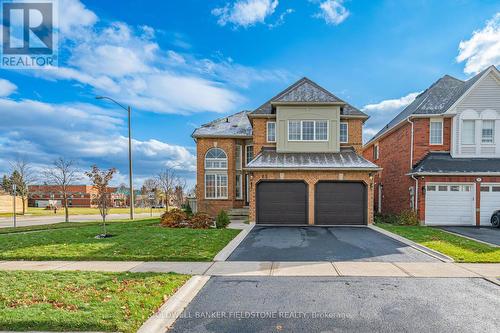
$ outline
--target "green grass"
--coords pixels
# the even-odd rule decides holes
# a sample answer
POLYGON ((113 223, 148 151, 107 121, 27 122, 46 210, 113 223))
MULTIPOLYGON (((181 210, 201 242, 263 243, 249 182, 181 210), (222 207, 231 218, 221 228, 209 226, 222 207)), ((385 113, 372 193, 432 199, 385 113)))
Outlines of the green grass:
MULTIPOLYGON (((47 210, 43 208, 29 207, 27 209, 26 215, 37 216, 64 216, 64 209, 61 208, 57 210, 57 214, 54 214, 54 210, 47 210)), ((99 209, 97 208, 73 207, 75 208, 69 208, 69 215, 99 215, 99 209)), ((128 214, 130 210, 127 208, 111 208, 108 214, 128 214)), ((135 213, 150 213, 150 208, 135 208, 135 213)), ((13 216, 11 212, 7 213, 0 213, 0 217, 8 217, 13 216)), ((163 213, 166 209, 153 209, 153 213, 163 213)), ((19 212, 17 215, 23 216, 19 212)))
MULTIPOLYGON (((75 222, 73 226, 64 227, 63 223, 51 226, 50 229, 40 229, 35 232, 18 232, 24 230, 15 230, 15 232, 0 234, 0 260, 75 260, 148 261, 211 261, 215 255, 241 231, 232 229, 208 229, 204 230, 186 229, 172 229, 159 226, 159 219, 150 219, 131 222, 113 222, 108 224, 108 232, 115 237, 104 239, 95 239, 94 237, 103 231, 99 223, 80 224, 75 222)), ((33 230, 33 227, 27 227, 24 231, 33 230)))
POLYGON ((493 247, 439 230, 434 228, 422 226, 399 226, 383 223, 376 223, 377 226, 404 237, 442 253, 451 257, 457 262, 480 263, 500 263, 500 248, 493 247))
POLYGON ((170 296, 181 286, 186 282, 189 276, 173 274, 127 273, 67 272, 37 272, 15 271, 13 272, 0 272, 0 330, 20 331, 32 330, 43 331, 106 331, 135 332, 162 304, 170 296))

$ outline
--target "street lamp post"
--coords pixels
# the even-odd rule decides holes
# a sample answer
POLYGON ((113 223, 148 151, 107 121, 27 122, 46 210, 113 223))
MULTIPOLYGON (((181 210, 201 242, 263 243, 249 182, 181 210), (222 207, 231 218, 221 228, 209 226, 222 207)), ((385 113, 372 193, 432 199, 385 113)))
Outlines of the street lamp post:
POLYGON ((111 98, 103 96, 97 96, 96 99, 106 99, 111 101, 123 109, 127 111, 128 117, 128 148, 129 170, 129 176, 130 198, 130 219, 133 220, 134 218, 134 200, 133 177, 132 157, 131 124, 131 106, 126 107, 111 98))

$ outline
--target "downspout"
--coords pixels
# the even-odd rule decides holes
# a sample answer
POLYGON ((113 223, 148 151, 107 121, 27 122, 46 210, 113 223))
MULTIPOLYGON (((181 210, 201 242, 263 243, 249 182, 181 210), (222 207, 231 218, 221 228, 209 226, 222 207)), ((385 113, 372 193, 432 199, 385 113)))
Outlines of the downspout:
MULTIPOLYGON (((413 160, 414 140, 414 124, 410 119, 410 117, 406 118, 407 122, 411 124, 411 128, 410 149, 410 173, 413 167, 413 160)), ((414 209, 417 214, 418 211, 418 189, 419 191, 418 184, 418 179, 413 175, 411 175, 411 179, 415 180, 414 203, 414 209)))

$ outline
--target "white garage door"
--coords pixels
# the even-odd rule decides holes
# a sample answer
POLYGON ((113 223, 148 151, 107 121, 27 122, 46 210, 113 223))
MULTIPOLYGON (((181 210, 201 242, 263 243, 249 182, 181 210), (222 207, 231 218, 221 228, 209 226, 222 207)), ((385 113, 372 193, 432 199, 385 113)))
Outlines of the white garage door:
POLYGON ((500 184, 481 184, 480 217, 480 224, 483 226, 491 226, 490 219, 493 212, 500 209, 500 184))
POLYGON ((428 225, 475 225, 474 210, 475 212, 475 201, 474 188, 473 184, 448 184, 428 183, 426 186, 426 200, 425 223, 428 225))

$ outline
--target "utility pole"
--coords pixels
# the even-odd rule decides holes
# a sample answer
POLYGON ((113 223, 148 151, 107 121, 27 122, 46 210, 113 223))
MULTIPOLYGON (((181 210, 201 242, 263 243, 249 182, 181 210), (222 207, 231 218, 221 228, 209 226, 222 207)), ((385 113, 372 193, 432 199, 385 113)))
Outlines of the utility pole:
POLYGON ((12 187, 13 189, 13 218, 14 228, 16 228, 17 224, 16 207, 16 199, 17 185, 15 184, 14 183, 12 187))

